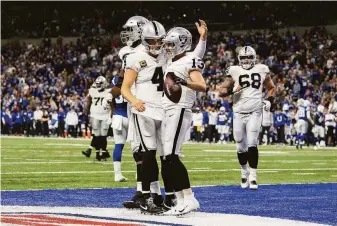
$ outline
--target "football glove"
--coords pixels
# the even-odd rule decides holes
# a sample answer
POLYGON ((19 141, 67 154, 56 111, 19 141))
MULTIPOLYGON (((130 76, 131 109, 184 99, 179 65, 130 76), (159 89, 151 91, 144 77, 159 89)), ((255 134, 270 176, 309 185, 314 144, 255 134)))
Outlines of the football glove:
POLYGON ((181 84, 179 85, 187 86, 187 81, 183 79, 176 76, 174 76, 173 79, 176 84, 181 84))

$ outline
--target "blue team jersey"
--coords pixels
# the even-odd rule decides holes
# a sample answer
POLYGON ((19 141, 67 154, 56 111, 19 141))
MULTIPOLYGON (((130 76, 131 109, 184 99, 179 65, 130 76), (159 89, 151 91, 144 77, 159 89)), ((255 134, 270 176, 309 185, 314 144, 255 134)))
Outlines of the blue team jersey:
POLYGON ((284 126, 286 123, 287 122, 287 118, 285 114, 283 113, 278 113, 274 115, 274 122, 275 126, 284 126))
POLYGON ((63 112, 58 112, 58 121, 60 122, 64 122, 65 120, 66 114, 63 112))
POLYGON ((306 120, 307 120, 307 108, 305 107, 300 106, 298 109, 298 113, 299 119, 306 120))
POLYGON ((316 112, 315 115, 315 124, 318 126, 323 126, 324 128, 324 120, 325 116, 324 113, 316 112))
MULTIPOLYGON (((123 97, 121 94, 120 96, 119 96, 115 98, 116 104, 115 110, 114 111, 114 115, 120 115, 127 118, 127 107, 128 103, 127 102, 123 97)), ((112 85, 114 86, 119 83, 118 82, 119 77, 117 76, 115 76, 112 81, 112 85)))
POLYGON ((227 125, 228 123, 228 117, 226 113, 219 113, 217 119, 217 125, 227 125))

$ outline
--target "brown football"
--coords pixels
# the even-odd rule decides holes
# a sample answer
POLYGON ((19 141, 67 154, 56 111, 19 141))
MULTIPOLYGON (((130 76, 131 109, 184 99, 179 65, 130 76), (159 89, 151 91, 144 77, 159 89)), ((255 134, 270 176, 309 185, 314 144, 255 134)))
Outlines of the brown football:
POLYGON ((175 74, 171 72, 169 72, 168 74, 167 72, 166 78, 164 82, 164 92, 168 99, 175 103, 178 103, 180 100, 182 93, 182 89, 180 84, 176 84, 174 80, 175 74))

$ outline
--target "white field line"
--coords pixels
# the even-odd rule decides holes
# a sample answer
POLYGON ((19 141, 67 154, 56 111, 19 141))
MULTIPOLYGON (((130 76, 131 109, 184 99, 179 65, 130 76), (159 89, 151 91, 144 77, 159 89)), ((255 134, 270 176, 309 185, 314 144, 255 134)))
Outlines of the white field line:
MULTIPOLYGON (((81 161, 59 160, 54 160, 42 161, 38 162, 38 161, 43 159, 24 159, 27 160, 33 160, 31 161, 10 161, 2 162, 2 165, 13 165, 28 164, 26 165, 33 164, 85 164, 94 162, 93 160, 81 161)), ((326 165, 328 160, 299 160, 301 161, 294 160, 296 161, 288 160, 262 160, 258 162, 275 163, 287 163, 291 164, 296 163, 303 163, 305 162, 310 164, 319 165, 326 165), (320 162, 320 161, 324 161, 325 162, 320 162)), ((187 163, 231 163, 235 162, 235 163, 239 160, 235 159, 231 159, 227 160, 202 160, 198 161, 186 160, 182 160, 182 162, 187 163)), ((107 162, 103 162, 101 163, 109 164, 113 164, 112 160, 108 160, 107 162)), ((122 161, 122 163, 136 163, 133 161, 122 161)), ((329 160, 332 161, 337 161, 337 160, 329 160)))
MULTIPOLYGON (((8 192, 15 191, 13 192, 20 191, 39 191, 44 190, 42 191, 53 190, 88 190, 88 189, 92 190, 111 189, 121 189, 130 188, 132 187, 127 187, 109 188, 105 188, 99 187, 101 188, 63 188, 57 189, 59 188, 47 189, 37 189, 19 190, 4 190, 4 192, 8 192)), ((317 183, 286 183, 268 184, 259 184, 259 186, 263 185, 264 186, 273 186, 292 185, 307 185, 326 184, 337 184, 337 182, 319 182, 317 183)), ((216 185, 200 185, 190 186, 193 188, 207 187, 222 186, 236 186, 236 184, 220 184, 216 185)), ((337 175, 331 175, 336 177, 337 177, 337 175)), ((161 187, 162 189, 164 188, 162 187, 161 187)))
MULTIPOLYGON (((50 171, 50 172, 45 171, 41 172, 4 172, 6 173, 1 172, 1 175, 5 175, 32 174, 85 174, 106 173, 110 173, 115 171, 110 170, 112 171, 58 171, 54 172, 50 171)), ((311 168, 307 169, 258 169, 258 172, 271 171, 337 171, 337 168, 311 168)), ((241 169, 201 169, 195 170, 191 169, 193 170, 187 170, 190 172, 224 172, 237 171, 241 171, 241 169)), ((121 171, 124 173, 133 173, 137 172, 133 170, 131 171, 121 171)))
POLYGON ((291 173, 294 175, 316 175, 316 173, 310 173, 312 172, 308 173, 291 173))

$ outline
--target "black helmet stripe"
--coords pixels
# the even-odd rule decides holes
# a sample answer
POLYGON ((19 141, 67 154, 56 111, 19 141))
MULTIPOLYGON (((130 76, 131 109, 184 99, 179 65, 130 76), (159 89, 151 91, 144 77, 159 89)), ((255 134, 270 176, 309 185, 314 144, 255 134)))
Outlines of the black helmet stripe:
POLYGON ((158 29, 154 21, 152 21, 153 27, 154 25, 155 33, 157 36, 158 34, 158 29))
POLYGON ((247 45, 245 48, 245 53, 247 53, 247 45))

